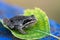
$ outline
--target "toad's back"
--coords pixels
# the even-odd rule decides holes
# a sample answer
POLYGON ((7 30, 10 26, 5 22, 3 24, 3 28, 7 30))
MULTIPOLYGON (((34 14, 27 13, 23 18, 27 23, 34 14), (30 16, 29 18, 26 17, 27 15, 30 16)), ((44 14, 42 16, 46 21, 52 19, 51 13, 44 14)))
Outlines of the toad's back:
POLYGON ((29 17, 25 16, 16 16, 9 19, 12 20, 18 21, 23 20, 29 17))

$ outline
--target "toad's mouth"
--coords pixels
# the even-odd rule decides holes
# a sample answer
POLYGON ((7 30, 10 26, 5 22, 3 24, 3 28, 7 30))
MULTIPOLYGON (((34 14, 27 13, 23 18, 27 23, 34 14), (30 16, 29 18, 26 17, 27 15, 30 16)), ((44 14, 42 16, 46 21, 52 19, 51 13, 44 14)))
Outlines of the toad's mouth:
POLYGON ((24 19, 23 25, 26 26, 32 24, 34 24, 36 21, 36 19, 26 19, 25 21, 24 19))

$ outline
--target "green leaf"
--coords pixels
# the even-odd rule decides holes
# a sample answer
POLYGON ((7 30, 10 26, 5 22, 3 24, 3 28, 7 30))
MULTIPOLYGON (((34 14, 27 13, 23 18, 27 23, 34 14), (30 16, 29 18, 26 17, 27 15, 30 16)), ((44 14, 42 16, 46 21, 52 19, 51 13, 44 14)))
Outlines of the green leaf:
MULTIPOLYGON (((37 21, 37 23, 30 28, 25 30, 28 34, 22 35, 24 34, 20 34, 17 30, 13 30, 9 29, 6 25, 3 26, 10 30, 13 35, 18 38, 23 39, 38 39, 42 38, 46 36, 49 36, 47 35, 50 34, 50 27, 48 18, 45 12, 38 8, 34 8, 36 9, 28 9, 24 11, 24 15, 27 16, 34 15, 36 17, 37 21), (49 34, 45 34, 47 33, 48 33, 49 34)), ((3 23, 3 22, 2 21, 2 23, 3 23)))

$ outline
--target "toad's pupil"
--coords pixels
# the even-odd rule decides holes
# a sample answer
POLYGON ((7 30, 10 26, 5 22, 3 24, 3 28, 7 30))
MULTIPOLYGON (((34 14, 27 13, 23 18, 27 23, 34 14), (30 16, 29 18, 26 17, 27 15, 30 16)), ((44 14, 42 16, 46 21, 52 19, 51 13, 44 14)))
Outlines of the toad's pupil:
POLYGON ((28 19, 26 20, 24 20, 23 25, 26 23, 32 21, 28 19))
POLYGON ((12 20, 9 21, 14 22, 12 20))

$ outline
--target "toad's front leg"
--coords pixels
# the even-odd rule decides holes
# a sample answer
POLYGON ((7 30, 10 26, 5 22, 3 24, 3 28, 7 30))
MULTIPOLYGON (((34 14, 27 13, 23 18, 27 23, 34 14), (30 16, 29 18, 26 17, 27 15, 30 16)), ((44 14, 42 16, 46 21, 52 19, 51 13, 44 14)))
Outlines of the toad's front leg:
POLYGON ((26 33, 23 28, 25 27, 20 23, 17 27, 16 27, 19 32, 23 34, 27 34, 26 33))
POLYGON ((27 34, 26 33, 21 27, 18 27, 18 31, 23 34, 27 34))

